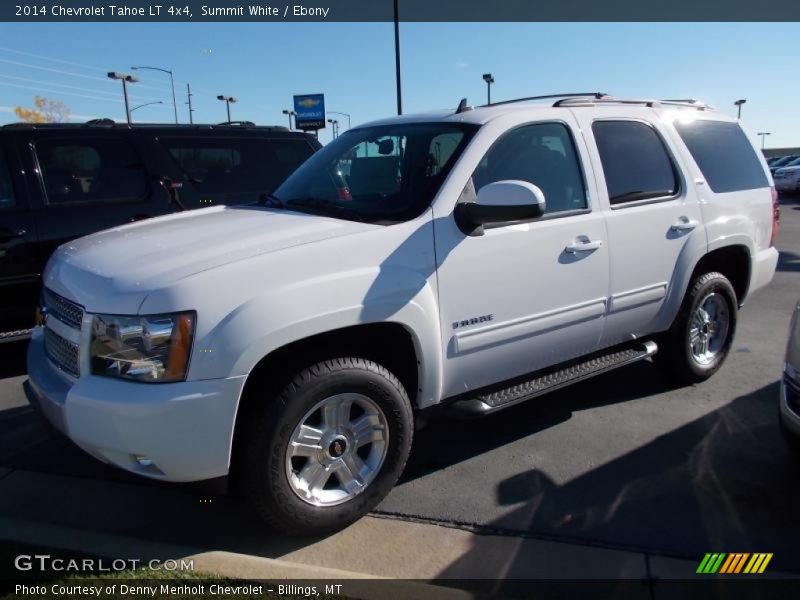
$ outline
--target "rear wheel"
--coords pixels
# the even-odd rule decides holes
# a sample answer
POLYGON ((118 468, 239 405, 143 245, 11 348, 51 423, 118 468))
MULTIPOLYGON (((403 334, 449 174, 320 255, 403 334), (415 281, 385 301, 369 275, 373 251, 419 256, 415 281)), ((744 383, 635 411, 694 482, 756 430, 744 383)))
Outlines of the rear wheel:
POLYGON ((663 338, 661 349, 657 355, 658 361, 672 378, 679 383, 696 383, 708 379, 721 367, 730 349, 735 332, 737 316, 737 303, 735 291, 727 278, 717 271, 698 275, 692 282, 673 325, 663 338))
POLYGON ((277 529, 294 534, 318 534, 337 530, 355 521, 376 506, 392 488, 404 468, 410 450, 413 432, 413 419, 410 402, 401 384, 389 371, 374 362, 355 358, 339 358, 318 363, 298 373, 273 402, 265 404, 246 432, 242 458, 242 478, 245 493, 261 518, 277 529))

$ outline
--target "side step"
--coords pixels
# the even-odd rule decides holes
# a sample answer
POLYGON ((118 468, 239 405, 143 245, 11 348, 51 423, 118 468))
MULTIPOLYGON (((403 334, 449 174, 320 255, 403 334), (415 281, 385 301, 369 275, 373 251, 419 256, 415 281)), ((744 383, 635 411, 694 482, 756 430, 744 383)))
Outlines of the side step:
POLYGON ((648 358, 657 352, 657 345, 652 341, 646 341, 640 345, 613 349, 581 359, 537 373, 528 379, 518 379, 506 383, 504 387, 496 387, 480 389, 473 395, 454 401, 451 408, 457 411, 473 415, 479 415, 491 413, 586 379, 648 358))
POLYGON ((25 330, 20 330, 5 332, 0 332, 0 344, 13 342, 25 340, 31 337, 32 329, 23 329, 25 330))

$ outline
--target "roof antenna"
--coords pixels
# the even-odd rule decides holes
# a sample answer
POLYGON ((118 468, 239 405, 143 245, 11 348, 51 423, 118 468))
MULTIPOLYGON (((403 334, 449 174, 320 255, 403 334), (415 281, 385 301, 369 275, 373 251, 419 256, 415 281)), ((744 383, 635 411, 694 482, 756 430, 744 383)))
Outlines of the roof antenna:
POLYGON ((467 100, 466 98, 462 98, 458 106, 455 114, 458 114, 464 112, 471 111, 472 109, 473 108, 467 105, 467 100))

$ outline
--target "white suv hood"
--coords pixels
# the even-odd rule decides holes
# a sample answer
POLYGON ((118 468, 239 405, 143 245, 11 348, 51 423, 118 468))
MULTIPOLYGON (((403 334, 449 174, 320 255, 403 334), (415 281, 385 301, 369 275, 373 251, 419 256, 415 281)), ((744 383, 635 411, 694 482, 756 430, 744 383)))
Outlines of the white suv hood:
POLYGON ((255 256, 283 250, 296 246, 373 229, 378 226, 318 216, 253 207, 216 207, 179 213, 126 225, 87 236, 62 245, 51 258, 44 273, 44 283, 50 289, 80 303, 90 312, 108 312, 122 314, 135 314, 150 291, 166 287, 171 283, 203 271, 255 256))

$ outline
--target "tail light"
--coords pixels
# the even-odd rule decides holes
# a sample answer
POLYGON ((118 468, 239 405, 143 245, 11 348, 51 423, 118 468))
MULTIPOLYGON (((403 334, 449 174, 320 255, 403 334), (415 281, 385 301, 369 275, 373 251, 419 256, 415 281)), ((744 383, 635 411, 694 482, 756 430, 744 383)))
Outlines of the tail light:
POLYGON ((780 220, 780 209, 778 199, 778 194, 774 186, 770 188, 772 201, 772 230, 770 242, 770 246, 774 246, 778 236, 780 220))

